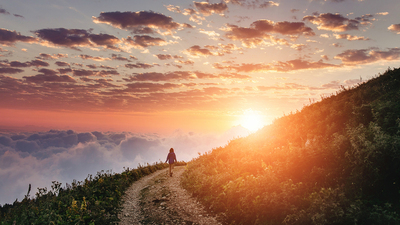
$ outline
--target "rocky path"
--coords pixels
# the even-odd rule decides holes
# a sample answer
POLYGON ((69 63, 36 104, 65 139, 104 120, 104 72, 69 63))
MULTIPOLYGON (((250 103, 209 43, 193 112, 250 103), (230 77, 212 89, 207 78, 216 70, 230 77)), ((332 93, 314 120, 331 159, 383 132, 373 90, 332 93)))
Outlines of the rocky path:
POLYGON ((127 190, 123 199, 123 209, 119 216, 121 220, 120 225, 126 225, 139 224, 143 225, 154 224, 186 224, 190 225, 195 224, 220 224, 214 216, 207 213, 202 205, 197 202, 187 191, 180 186, 180 178, 185 168, 183 167, 175 167, 173 177, 167 176, 167 169, 158 171, 137 181, 127 190))

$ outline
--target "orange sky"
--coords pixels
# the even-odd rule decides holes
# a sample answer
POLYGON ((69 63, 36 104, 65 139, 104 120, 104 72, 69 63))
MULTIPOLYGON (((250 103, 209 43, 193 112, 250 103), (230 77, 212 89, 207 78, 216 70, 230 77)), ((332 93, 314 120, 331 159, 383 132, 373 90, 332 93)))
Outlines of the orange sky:
POLYGON ((301 108, 312 101, 318 101, 322 96, 334 93, 341 88, 355 85, 385 71, 389 67, 398 67, 400 56, 399 42, 400 26, 398 18, 400 3, 396 0, 385 0, 385 5, 377 1, 330 0, 226 1, 169 1, 165 3, 154 1, 118 1, 95 2, 83 1, 51 2, 40 4, 30 1, 10 1, 2 3, 0 11, 0 125, 17 127, 29 125, 58 129, 103 130, 146 132, 168 132, 178 129, 205 131, 222 131, 239 124, 246 126, 245 113, 251 111, 258 115, 260 125, 270 124, 273 119, 301 108))
POLYGON ((28 114, 26 110, 2 109, 1 111, 3 126, 10 127, 17 127, 22 128, 25 126, 33 126, 40 130, 59 129, 67 130, 72 129, 80 131, 125 131, 150 133, 156 131, 159 133, 170 133, 177 129, 182 129, 188 131, 223 132, 233 126, 238 125, 238 116, 222 115, 215 115, 214 113, 204 112, 165 112, 157 114, 145 113, 103 113, 99 112, 95 113, 91 112, 64 112, 44 111, 30 110, 28 114))

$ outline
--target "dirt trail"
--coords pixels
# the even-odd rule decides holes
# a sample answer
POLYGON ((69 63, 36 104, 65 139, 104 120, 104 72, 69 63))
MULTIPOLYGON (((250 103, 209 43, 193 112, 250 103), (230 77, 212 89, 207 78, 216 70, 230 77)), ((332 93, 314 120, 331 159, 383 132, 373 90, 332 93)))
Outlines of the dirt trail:
POLYGON ((173 177, 167 176, 167 169, 156 172, 137 181, 127 190, 123 199, 123 209, 119 216, 121 220, 120 225, 126 225, 139 224, 143 225, 154 224, 185 224, 189 225, 196 224, 220 224, 214 216, 208 214, 202 205, 197 202, 187 191, 180 186, 180 180, 181 176, 184 171, 184 166, 174 168, 173 177))

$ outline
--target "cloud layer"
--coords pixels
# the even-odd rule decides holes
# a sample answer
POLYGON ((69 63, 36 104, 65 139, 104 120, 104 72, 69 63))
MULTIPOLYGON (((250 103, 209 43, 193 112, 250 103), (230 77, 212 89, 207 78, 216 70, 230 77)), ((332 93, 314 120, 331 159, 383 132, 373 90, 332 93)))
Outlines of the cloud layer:
POLYGON ((111 170, 115 172, 123 172, 123 167, 136 168, 140 164, 150 163, 165 161, 169 148, 174 147, 178 160, 188 161, 202 153, 209 151, 213 148, 224 145, 233 138, 247 135, 248 131, 240 127, 235 127, 222 135, 201 134, 190 132, 176 131, 169 136, 137 134, 126 132, 119 133, 109 132, 83 132, 52 130, 45 132, 0 133, 0 181, 0 204, 11 203, 17 198, 21 200, 26 193, 28 184, 32 184, 33 193, 39 187, 50 187, 51 181, 56 180, 65 184, 70 183, 75 179, 79 181, 85 179, 88 174, 95 174, 103 170, 111 170))

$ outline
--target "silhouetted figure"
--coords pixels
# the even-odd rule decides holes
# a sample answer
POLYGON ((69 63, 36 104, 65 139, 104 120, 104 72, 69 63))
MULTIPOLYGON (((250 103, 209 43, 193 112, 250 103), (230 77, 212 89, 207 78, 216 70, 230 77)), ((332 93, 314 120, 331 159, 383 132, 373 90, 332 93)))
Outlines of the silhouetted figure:
POLYGON ((177 162, 175 152, 174 154, 174 150, 172 147, 169 151, 169 153, 167 157, 166 162, 168 161, 169 165, 169 174, 172 178, 172 171, 174 167, 174 162, 177 162))

